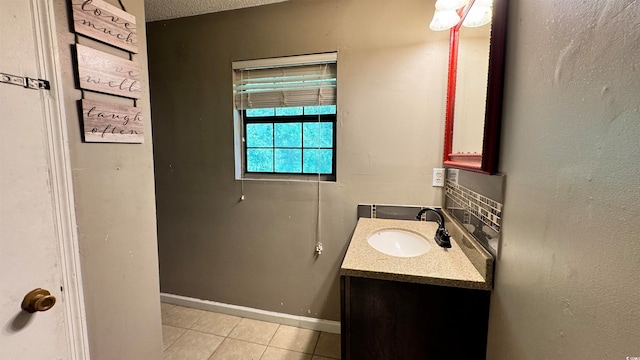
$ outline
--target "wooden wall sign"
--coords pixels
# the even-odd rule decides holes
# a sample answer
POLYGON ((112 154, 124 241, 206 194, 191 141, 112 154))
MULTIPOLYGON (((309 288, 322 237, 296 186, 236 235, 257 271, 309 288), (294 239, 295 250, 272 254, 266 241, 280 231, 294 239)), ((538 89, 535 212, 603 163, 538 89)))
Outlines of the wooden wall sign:
POLYGON ((138 53, 138 44, 136 30, 136 20, 134 16, 102 0, 72 0, 73 17, 74 27, 76 32, 134 53, 138 53))
POLYGON ((141 97, 142 84, 140 81, 140 69, 138 63, 115 56, 78 44, 76 44, 78 63, 78 68, 80 87, 84 89, 127 97, 137 99, 141 97))
POLYGON ((82 99, 82 108, 85 142, 103 142, 126 143, 144 143, 144 127, 142 114, 139 108, 124 106, 82 99))

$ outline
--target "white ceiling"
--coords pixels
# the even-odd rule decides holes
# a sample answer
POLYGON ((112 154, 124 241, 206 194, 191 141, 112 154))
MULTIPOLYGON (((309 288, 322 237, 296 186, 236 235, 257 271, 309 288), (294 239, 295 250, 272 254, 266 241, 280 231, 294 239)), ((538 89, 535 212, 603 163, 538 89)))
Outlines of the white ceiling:
POLYGON ((191 16, 209 13, 229 10, 257 6, 286 1, 288 0, 144 0, 146 17, 146 22, 191 16))

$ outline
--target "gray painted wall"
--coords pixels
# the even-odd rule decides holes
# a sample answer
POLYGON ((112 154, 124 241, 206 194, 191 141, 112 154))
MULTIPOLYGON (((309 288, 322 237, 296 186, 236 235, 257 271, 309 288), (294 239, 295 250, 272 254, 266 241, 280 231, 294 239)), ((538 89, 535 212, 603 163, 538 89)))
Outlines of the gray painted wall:
MULTIPOLYGON (((392 90, 428 89, 414 80, 432 78, 443 87, 446 50, 433 53, 426 49, 427 28, 429 3, 406 6, 374 2, 367 11, 359 1, 294 2, 264 8, 149 24, 152 86, 157 137, 158 209, 163 291, 270 309, 282 305, 283 311, 298 313, 310 308, 321 317, 336 318, 335 272, 355 220, 353 210, 355 202, 438 202, 439 194, 429 188, 428 170, 440 162, 442 105, 445 95, 431 91, 422 102, 412 101, 411 112, 404 111, 407 97, 396 96, 387 107, 378 100, 389 93, 376 87, 382 79, 391 77, 393 64, 416 62, 414 74, 401 77, 392 90), (230 60, 332 50, 341 52, 339 182, 323 186, 323 239, 328 250, 316 263, 312 258, 315 187, 311 184, 246 183, 247 201, 238 204, 239 186, 233 179, 230 60), (287 32, 281 14, 289 12, 294 25, 306 31, 287 32), (252 35, 242 46, 230 45, 246 34, 252 35), (398 136, 417 141, 386 143, 398 136), (382 69, 385 77, 371 76, 382 69), (307 13, 321 15, 321 22, 307 13), (282 39, 271 43, 274 33, 282 39), (407 114, 419 115, 409 121, 407 114)), ((631 1, 564 2, 511 0, 501 166, 507 177, 502 246, 496 272, 490 322, 488 359, 616 359, 639 355, 640 311, 638 304, 640 241, 634 216, 640 212, 639 103, 640 78, 637 66, 640 56, 639 3, 631 1)))
POLYGON ((148 24, 151 89, 154 124, 154 145, 161 288, 163 292, 286 313, 335 320, 339 319, 338 269, 355 225, 357 203, 441 205, 442 189, 431 187, 431 169, 442 164, 442 142, 448 50, 448 33, 428 31, 428 22, 433 12, 434 1, 413 0, 391 1, 379 0, 297 0, 266 6, 148 24), (320 237, 325 249, 319 259, 314 257, 318 184, 311 182, 244 181, 245 201, 240 202, 241 182, 234 180, 232 77, 231 61, 323 52, 338 51, 338 93, 337 182, 320 184, 320 237))
POLYGON ((637 298, 640 287, 640 233, 637 216, 640 212, 640 111, 640 30, 639 24, 640 3, 633 1, 518 1, 510 1, 503 136, 500 170, 507 174, 502 243, 492 302, 488 351, 488 359, 622 359, 640 355, 640 303, 637 298))
MULTIPOLYGON (((78 100, 83 97, 75 82, 75 49, 71 47, 75 40, 70 21, 70 1, 56 0, 55 6, 60 65, 63 73, 64 99, 68 127, 70 159, 72 170, 78 233, 91 359, 121 359, 125 360, 158 359, 162 357, 162 342, 160 313, 152 145, 149 98, 147 87, 137 105, 144 112, 145 144, 115 144, 83 143, 81 136, 81 114, 78 110, 78 100)), ((139 52, 133 59, 140 64, 142 75, 146 78, 147 63, 143 0, 122 0, 126 10, 137 17, 139 52)), ((128 53, 80 36, 79 43, 126 58, 128 53)), ((85 92, 85 98, 133 106, 133 100, 85 92)), ((118 1, 110 0, 111 5, 119 7, 118 1)))

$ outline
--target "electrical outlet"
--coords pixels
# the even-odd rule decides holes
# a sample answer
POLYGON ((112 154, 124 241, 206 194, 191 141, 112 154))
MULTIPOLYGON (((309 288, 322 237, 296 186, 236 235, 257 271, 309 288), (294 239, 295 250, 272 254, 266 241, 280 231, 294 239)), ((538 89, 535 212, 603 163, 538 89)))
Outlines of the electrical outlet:
POLYGON ((433 175, 432 186, 435 187, 444 187, 445 177, 445 169, 443 168, 433 168, 433 175))
POLYGON ((448 180, 456 184, 458 184, 459 170, 457 169, 448 169, 447 172, 448 176, 448 180))

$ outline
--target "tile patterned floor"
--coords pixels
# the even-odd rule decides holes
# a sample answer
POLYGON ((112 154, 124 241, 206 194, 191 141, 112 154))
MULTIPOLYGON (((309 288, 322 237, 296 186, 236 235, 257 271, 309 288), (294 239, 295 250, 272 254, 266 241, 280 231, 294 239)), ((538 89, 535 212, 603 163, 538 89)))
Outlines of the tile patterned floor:
POLYGON ((163 326, 164 360, 329 360, 340 359, 340 335, 316 331, 200 310, 162 303, 162 320, 163 326))

